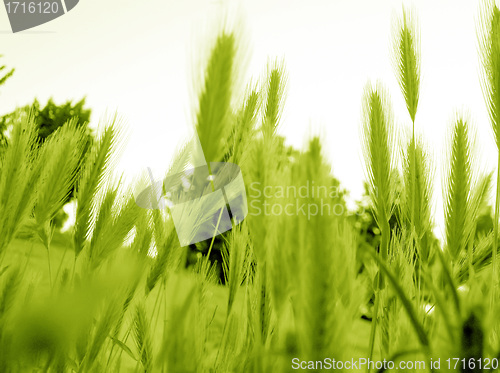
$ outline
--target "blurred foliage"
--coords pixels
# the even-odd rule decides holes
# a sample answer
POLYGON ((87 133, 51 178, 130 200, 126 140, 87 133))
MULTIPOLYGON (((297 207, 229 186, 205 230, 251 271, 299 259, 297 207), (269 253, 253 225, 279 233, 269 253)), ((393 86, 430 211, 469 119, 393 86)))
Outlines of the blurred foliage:
MULTIPOLYGON (((31 111, 35 122, 38 127, 38 137, 42 143, 49 135, 62 126, 72 118, 78 118, 77 125, 79 127, 87 126, 86 130, 89 136, 91 135, 91 130, 88 126, 91 114, 91 110, 85 107, 85 97, 75 104, 70 100, 63 104, 57 105, 51 97, 43 108, 36 98, 32 104, 19 109, 22 111, 31 111)), ((3 132, 15 124, 15 115, 18 110, 0 117, 0 128, 3 128, 3 132)))
MULTIPOLYGON (((320 187, 325 187, 329 190, 336 190, 332 198, 328 198, 330 204, 334 206, 340 211, 342 216, 347 216, 347 208, 345 198, 347 191, 342 188, 339 180, 333 176, 330 167, 321 151, 321 145, 318 137, 314 137, 309 141, 308 146, 305 151, 300 151, 291 146, 284 145, 285 138, 275 134, 275 138, 282 148, 285 155, 280 167, 299 170, 303 163, 306 156, 309 155, 313 157, 315 169, 321 168, 327 177, 328 181, 320 187)), ((213 241, 212 250, 210 251, 209 260, 212 265, 221 284, 225 283, 223 267, 223 257, 222 252, 223 248, 231 234, 230 230, 215 237, 213 241)), ((195 267, 209 252, 212 239, 208 239, 197 243, 189 245, 186 260, 186 267, 195 267)), ((230 155, 231 149, 227 149, 223 160, 226 162, 230 160, 230 155)), ((377 243, 370 239, 368 234, 362 233, 366 240, 373 245, 377 243)), ((264 139, 256 139, 257 142, 262 142, 264 139)), ((360 229, 365 228, 360 225, 360 229)))
MULTIPOLYGON (((0 122, 0 153, 3 146, 4 147, 6 143, 6 139, 3 134, 6 128, 4 123, 0 122)), ((0 86, 1 86, 14 74, 15 70, 16 69, 10 69, 12 70, 8 71, 0 76, 0 86)), ((0 68, 0 72, 4 71, 7 67, 5 65, 1 65, 0 68)), ((2 57, 1 54, 0 57, 2 57)))
MULTIPOLYGON (((365 191, 361 200, 357 202, 357 206, 355 212, 351 214, 350 218, 354 225, 360 236, 360 242, 369 244, 371 247, 378 248, 380 244, 380 230, 374 216, 373 209, 370 202, 367 183, 363 183, 365 191)), ((475 242, 476 245, 485 237, 489 235, 493 230, 493 209, 491 205, 485 205, 480 208, 476 223, 475 242)), ((401 227, 400 210, 396 207, 389 221, 392 232, 401 232, 401 227)), ((433 242, 437 245, 437 238, 433 234, 433 242)))
MULTIPOLYGON (((0 372, 218 372, 289 372, 297 369, 330 370, 325 356, 340 362, 368 356, 372 361, 434 361, 464 363, 459 372, 482 371, 470 365, 500 358, 500 307, 494 265, 498 238, 491 235, 491 209, 487 204, 489 178, 472 177, 475 167, 465 131, 454 125, 455 143, 450 149, 448 169, 468 172, 448 172, 444 183, 450 197, 445 212, 447 231, 446 242, 438 242, 433 234, 430 162, 413 135, 408 147, 398 148, 388 99, 380 85, 364 90, 364 133, 368 188, 355 216, 345 210, 345 193, 333 175, 318 137, 311 138, 302 152, 287 146, 277 131, 283 109, 287 78, 282 62, 271 62, 258 87, 250 87, 239 107, 232 108, 237 65, 237 33, 222 32, 215 41, 198 97, 196 123, 201 145, 209 161, 225 160, 239 166, 244 177, 250 211, 243 221, 233 222, 232 230, 190 247, 191 255, 179 237, 172 214, 162 208, 139 208, 130 187, 113 178, 113 159, 119 148, 120 126, 114 120, 91 142, 84 126, 73 121, 43 139, 38 116, 16 115, 11 139, 0 160, 0 372), (52 221, 76 183, 77 206, 69 249, 56 255, 52 221), (18 232, 27 231, 46 248, 31 253, 34 242, 16 240, 18 232), (310 190, 311 185, 335 188, 339 193, 326 197, 310 190), (44 249, 48 261, 43 272, 34 265, 41 257, 44 249), (90 148, 78 173, 76 168, 88 142, 90 148), (307 210, 286 210, 296 202, 303 203, 307 210), (307 187, 307 195, 287 192, 307 187), (186 253, 194 265, 186 271, 186 253), (266 213, 265 206, 271 206, 279 212, 266 213), (217 286, 223 272, 226 286, 217 286), (277 186, 287 193, 272 193, 277 186)), ((411 119, 415 117, 418 102, 419 64, 412 22, 404 17, 397 40, 400 83, 411 119)), ((176 152, 170 170, 186 171, 192 152, 176 152)), ((193 234, 205 211, 183 206, 193 234)), ((495 7, 491 13, 493 37, 499 33, 500 10, 495 7)), ((495 45, 488 57, 500 58, 500 45, 495 45)), ((492 69, 493 83, 500 82, 498 69, 492 69)), ((500 97, 491 108, 500 109, 500 97)))
MULTIPOLYGON (((0 73, 0 86, 2 85, 14 74, 15 70, 16 69, 11 69, 4 73, 0 73)), ((1 65, 0 68, 0 72, 6 71, 4 70, 7 69, 6 65, 1 65)), ((3 56, 1 55, 0 55, 1 58, 3 56)))
MULTIPOLYGON (((43 108, 37 99, 34 100, 33 104, 17 109, 13 112, 0 117, 0 153, 8 144, 8 136, 5 134, 10 131, 17 121, 16 116, 18 112, 30 112, 38 129, 37 135, 38 137, 37 144, 42 145, 51 134, 70 120, 76 118, 76 127, 83 129, 86 135, 86 141, 82 150, 79 165, 83 162, 92 140, 93 134, 92 130, 89 125, 91 110, 85 107, 85 97, 74 104, 70 99, 63 104, 57 105, 51 97, 43 108)), ((67 213, 62 208, 54 218, 52 222, 57 229, 61 229, 68 217, 67 213)), ((74 198, 74 185, 71 190, 66 199, 65 204, 74 198)))

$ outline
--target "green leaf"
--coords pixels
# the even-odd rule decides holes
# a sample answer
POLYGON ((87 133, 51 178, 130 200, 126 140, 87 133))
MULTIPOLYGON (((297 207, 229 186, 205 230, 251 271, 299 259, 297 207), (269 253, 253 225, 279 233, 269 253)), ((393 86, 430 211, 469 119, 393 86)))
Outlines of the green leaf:
POLYGON ((133 359, 133 360, 138 362, 139 361, 137 357, 136 357, 128 346, 118 339, 112 336, 109 336, 110 339, 119 347, 133 359))

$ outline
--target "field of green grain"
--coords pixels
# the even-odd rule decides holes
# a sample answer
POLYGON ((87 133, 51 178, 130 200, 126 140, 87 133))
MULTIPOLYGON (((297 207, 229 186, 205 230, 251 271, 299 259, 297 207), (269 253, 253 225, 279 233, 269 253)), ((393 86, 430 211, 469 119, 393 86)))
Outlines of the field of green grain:
MULTIPOLYGON (((432 161, 416 120, 420 96, 421 63, 418 24, 415 12, 403 11, 395 28, 393 50, 395 72, 401 92, 388 92, 381 82, 367 84, 359 99, 363 116, 362 135, 369 201, 363 215, 347 210, 339 181, 333 177, 320 137, 311 137, 302 151, 289 147, 277 132, 285 102, 287 83, 286 62, 275 60, 264 67, 262 75, 246 85, 239 80, 243 64, 238 31, 225 27, 214 37, 195 104, 197 138, 181 147, 165 174, 179 181, 175 190, 163 186, 151 194, 148 209, 136 201, 137 193, 153 183, 147 176, 136 180, 136 185, 123 185, 113 170, 121 144, 121 126, 115 117, 103 124, 85 157, 81 157, 88 137, 72 119, 40 143, 32 112, 18 111, 7 146, 0 154, 0 372, 217 372, 276 372, 346 370, 378 372, 399 370, 400 363, 422 362, 406 371, 497 372, 500 355, 500 318, 498 236, 500 173, 479 174, 477 167, 469 119, 458 113, 451 125, 444 186, 445 236, 441 243, 434 235, 435 219, 431 202, 436 181, 431 178, 432 161), (219 226, 224 208, 234 203, 229 188, 218 219, 209 223, 207 239, 195 240, 207 231, 204 203, 183 204, 180 230, 173 205, 166 203, 192 193, 200 186, 188 172, 201 158, 209 165, 222 161, 239 166, 247 193, 237 201, 248 208, 247 216, 239 220, 231 212, 229 229, 223 233, 219 226), (59 233, 53 222, 74 186, 76 199, 75 224, 67 233, 59 233), (402 128, 393 119, 390 95, 403 95, 412 129, 402 128), (492 230, 477 229, 491 189, 496 190, 492 230), (360 231, 360 216, 367 216, 376 226, 370 239, 360 231), (336 193, 287 193, 311 185, 336 193), (374 362, 349 369, 344 363, 356 360, 374 362), (292 209, 299 202, 308 213, 292 209)), ((500 149, 500 9, 487 3, 478 24, 484 93, 496 142, 500 149)), ((216 191, 221 179, 208 167, 202 197, 216 191)))

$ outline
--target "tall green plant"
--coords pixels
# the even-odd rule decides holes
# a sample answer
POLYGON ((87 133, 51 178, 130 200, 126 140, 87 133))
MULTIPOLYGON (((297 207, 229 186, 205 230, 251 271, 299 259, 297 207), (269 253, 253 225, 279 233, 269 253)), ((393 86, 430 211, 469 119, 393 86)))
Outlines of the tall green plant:
POLYGON ((117 139, 119 132, 118 127, 113 123, 105 129, 100 137, 92 147, 86 161, 77 183, 77 200, 76 219, 73 238, 75 251, 75 255, 78 256, 85 246, 85 241, 90 235, 92 219, 92 212, 95 207, 95 197, 100 191, 110 170, 111 165, 114 160, 113 153, 117 151, 117 139))
POLYGON ((484 72, 482 82, 486 102, 498 152, 495 209, 493 228, 492 271, 492 304, 497 293, 496 288, 498 285, 498 265, 497 261, 498 235, 498 229, 500 209, 500 36, 500 9, 492 1, 486 1, 481 12, 481 20, 479 40, 479 44, 482 60, 484 72))
MULTIPOLYGON (((374 205, 375 218, 380 229, 382 237, 379 252, 382 262, 388 258, 390 237, 391 236, 389 221, 393 211, 394 203, 394 193, 392 181, 395 164, 394 149, 395 135, 391 109, 386 94, 381 86, 366 86, 364 94, 363 112, 364 126, 364 145, 371 199, 374 205)), ((374 312, 370 336, 369 351, 369 356, 372 357, 380 302, 379 291, 383 284, 380 272, 376 286, 374 312)))
POLYGON ((470 216, 469 212, 471 208, 471 191, 472 175, 471 146, 469 142, 468 126, 466 121, 459 117, 456 122, 453 129, 453 136, 451 150, 451 163, 447 183, 448 189, 446 193, 445 215, 446 233, 446 247, 452 259, 456 261, 460 253, 468 248, 468 240, 472 238, 465 228, 471 228, 467 221, 470 216))
POLYGON ((36 194, 40 179, 41 171, 44 166, 41 162, 41 158, 39 152, 36 148, 36 128, 30 115, 23 115, 19 118, 20 123, 14 130, 12 134, 12 142, 10 147, 5 152, 0 155, 0 211, 4 212, 0 215, 0 257, 6 247, 19 231, 27 222, 36 202, 36 194))
POLYGON ((220 160, 224 153, 225 147, 224 140, 227 129, 230 128, 231 114, 231 102, 238 65, 236 59, 237 47, 235 34, 231 32, 223 31, 217 38, 211 51, 208 63, 205 71, 204 80, 199 96, 199 102, 196 117, 196 129, 205 158, 207 162, 215 162, 220 160))

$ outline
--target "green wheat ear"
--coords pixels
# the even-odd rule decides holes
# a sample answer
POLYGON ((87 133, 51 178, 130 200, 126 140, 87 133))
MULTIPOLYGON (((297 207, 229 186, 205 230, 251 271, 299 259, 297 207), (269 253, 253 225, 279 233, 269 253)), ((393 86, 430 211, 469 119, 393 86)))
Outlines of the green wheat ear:
POLYGON ((205 158, 208 162, 215 161, 219 161, 223 157, 225 148, 223 141, 226 136, 226 131, 229 127, 231 111, 231 101, 236 73, 236 54, 237 50, 236 37, 234 33, 223 31, 217 38, 210 55, 205 71, 204 82, 199 95, 199 104, 196 119, 196 128, 204 154, 205 158))
POLYGON ((249 88, 247 92, 242 106, 237 113, 229 138, 227 152, 225 158, 231 162, 239 164, 243 161, 248 152, 246 152, 246 145, 252 142, 255 134, 255 127, 260 101, 260 95, 256 88, 249 88))
MULTIPOLYGON (((492 283, 494 287, 498 283, 497 272, 498 225, 500 213, 500 11, 493 1, 485 1, 481 14, 479 41, 480 51, 482 56, 483 68, 483 89, 497 148, 499 152, 497 166, 497 175, 494 223, 493 224, 493 236, 492 267, 492 283)), ((492 291, 491 298, 494 305, 495 291, 492 291)))
POLYGON ((488 206, 489 195, 492 183, 492 179, 493 173, 480 175, 470 193, 470 209, 468 212, 466 229, 465 230, 468 250, 460 253, 459 260, 459 267, 456 271, 456 275, 460 283, 464 281, 466 273, 469 275, 469 279, 473 277, 475 272, 480 271, 488 262, 483 259, 491 252, 493 237, 491 233, 483 237, 479 237, 477 244, 475 241, 477 224, 479 220, 481 211, 484 207, 488 206))
POLYGON ((266 78, 264 89, 265 97, 265 105, 263 105, 263 119, 262 128, 264 135, 271 137, 275 132, 280 120, 284 105, 287 79, 287 77, 283 61, 277 60, 268 65, 268 72, 266 78))
POLYGON ((382 253, 384 257, 387 255, 389 234, 389 220, 392 214, 393 202, 394 195, 391 183, 395 164, 394 153, 394 144, 395 138, 391 107, 383 89, 379 85, 375 87, 369 86, 365 87, 363 112, 364 120, 364 132, 363 130, 365 156, 367 164, 367 168, 368 178, 371 189, 371 197, 374 204, 376 221, 382 232, 386 232, 386 236, 382 253))
POLYGON ((116 117, 114 122, 106 128, 100 138, 91 146, 90 153, 86 161, 77 184, 76 193, 78 202, 77 206, 75 226, 73 240, 74 241, 75 255, 78 256, 83 249, 87 238, 89 237, 92 220, 92 213, 95 209, 95 200, 94 196, 100 191, 103 186, 104 182, 112 167, 113 160, 113 155, 117 149, 117 144, 120 132, 119 128, 116 123, 116 117))
POLYGON ((85 136, 83 127, 77 128, 77 120, 71 120, 52 134, 44 144, 41 151, 41 161, 44 166, 41 178, 41 182, 37 194, 37 200, 34 211, 35 220, 39 230, 40 237, 47 248, 49 244, 47 235, 43 233, 44 229, 40 229, 53 218, 66 201, 77 176, 77 169, 79 162, 80 156, 83 152, 84 140, 85 136))
POLYGON ((417 22, 412 12, 408 11, 403 8, 403 13, 402 18, 397 22, 396 33, 394 40, 394 60, 396 68, 398 81, 406 103, 408 111, 414 124, 419 98, 420 74, 420 48, 417 22))
POLYGON ((419 257, 425 262, 429 259, 430 254, 430 243, 428 240, 433 225, 431 215, 431 197, 432 190, 428 155, 426 154, 422 141, 412 138, 409 143, 406 152, 403 157, 404 188, 404 202, 402 208, 404 217, 410 229, 415 235, 419 257))
POLYGON ((136 311, 134 319, 134 334, 133 334, 141 364, 143 367, 145 373, 152 371, 153 361, 152 343, 150 333, 150 327, 145 308, 143 304, 139 304, 136 308, 136 311))
POLYGON ((452 138, 451 151, 451 160, 446 184, 447 189, 445 199, 445 213, 446 243, 447 249, 455 261, 459 254, 467 248, 467 239, 465 230, 468 225, 467 220, 470 208, 471 178, 471 146, 468 133, 469 132, 467 123, 463 118, 458 118, 454 126, 452 138))
POLYGON ((483 32, 479 36, 484 72, 483 79, 483 87, 493 131, 495 136, 495 140, 498 148, 500 149, 500 11, 496 5, 490 6, 489 1, 482 14, 482 25, 483 32))
POLYGON ((42 166, 40 162, 39 151, 37 145, 37 128, 31 112, 17 111, 16 116, 17 125, 13 127, 12 137, 9 145, 5 151, 0 157, 0 212, 9 211, 0 215, 0 255, 28 219, 36 201, 36 197, 42 166))
MULTIPOLYGON (((394 204, 393 200, 395 195, 391 183, 395 167, 394 154, 394 130, 391 107, 384 91, 380 85, 373 87, 369 85, 365 88, 363 101, 364 147, 371 198, 374 205, 375 219, 381 232, 380 254, 382 263, 389 256, 390 228, 389 222, 394 204)), ((382 278, 379 273, 376 289, 373 321, 371 327, 369 343, 369 358, 373 357, 374 346, 377 323, 377 317, 380 301, 380 290, 383 286, 382 278)))
POLYGON ((429 207, 430 187, 425 157, 422 144, 417 142, 415 134, 415 120, 419 98, 420 74, 420 47, 417 23, 413 12, 403 9, 402 16, 395 25, 393 56, 397 79, 406 103, 407 109, 412 121, 412 134, 410 143, 404 156, 404 171, 406 191, 405 210, 410 227, 410 231, 415 237, 418 246, 417 250, 421 258, 428 259, 429 253, 428 233, 430 228, 429 207))

